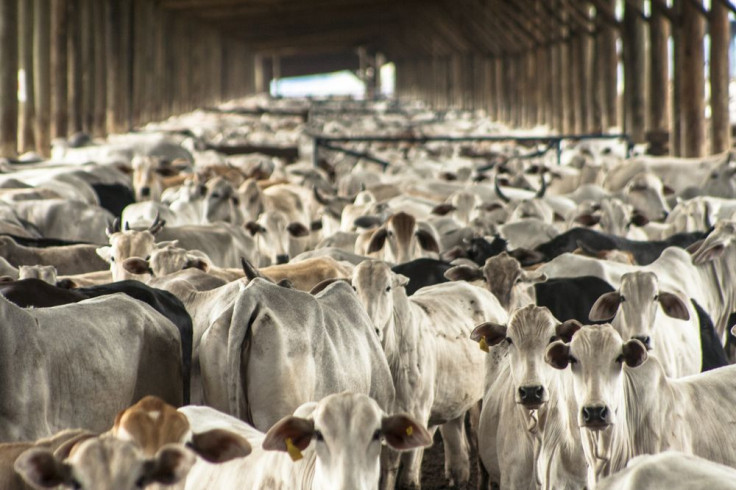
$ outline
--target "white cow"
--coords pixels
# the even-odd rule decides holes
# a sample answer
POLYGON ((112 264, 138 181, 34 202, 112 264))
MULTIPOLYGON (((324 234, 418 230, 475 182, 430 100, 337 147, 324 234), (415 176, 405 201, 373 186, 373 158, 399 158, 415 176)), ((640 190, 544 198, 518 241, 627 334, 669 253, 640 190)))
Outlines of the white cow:
MULTIPOLYGON (((464 415, 483 395, 482 377, 466 375, 482 371, 484 356, 466 340, 477 323, 484 321, 505 322, 506 312, 490 292, 464 283, 445 283, 420 289, 409 298, 404 287, 408 281, 406 277, 392 272, 388 264, 380 261, 364 261, 353 270, 352 283, 376 330, 380 336, 396 387, 397 407, 412 414, 430 427, 439 425, 445 444, 445 473, 452 483, 459 485, 466 483, 469 477, 468 449, 464 429, 464 415)), ((402 483, 419 486, 422 451, 418 450, 404 456, 405 470, 402 476, 402 483)))
POLYGON ((544 363, 545 350, 551 339, 561 338, 568 341, 581 325, 573 320, 560 324, 547 308, 530 305, 512 312, 507 325, 486 322, 475 328, 471 338, 480 342, 482 350, 491 351, 486 363, 486 387, 478 431, 479 455, 488 476, 502 488, 518 489, 537 488, 547 489, 570 488, 583 488, 586 480, 585 462, 574 412, 572 385, 564 376, 544 363))
POLYGON ((324 397, 318 402, 306 403, 279 421, 265 434, 238 420, 207 407, 184 407, 179 410, 185 414, 195 430, 201 425, 209 428, 220 427, 237 432, 247 439, 254 449, 248 457, 215 466, 199 460, 191 470, 187 482, 187 490, 217 489, 222 490, 253 490, 269 488, 287 488, 291 490, 377 490, 382 469, 379 463, 383 442, 393 449, 403 451, 431 444, 431 436, 419 422, 406 415, 386 415, 385 409, 366 395, 345 392, 324 397))
POLYGON ((649 349, 654 350, 668 377, 680 377, 701 372, 702 362, 702 351, 700 347, 700 325, 696 322, 697 314, 692 309, 690 302, 682 298, 678 294, 660 290, 656 273, 639 271, 622 275, 620 290, 602 295, 592 307, 589 317, 592 322, 610 321, 624 339, 634 338, 639 340, 649 349))
POLYGON ((705 488, 715 490, 731 490, 736 487, 736 470, 730 467, 722 465, 694 455, 676 451, 666 451, 660 454, 638 456, 630 460, 625 469, 600 481, 596 489, 601 490, 637 490, 641 489, 662 490, 689 490, 695 488, 705 488))
POLYGON ((585 326, 576 333, 569 344, 556 340, 546 350, 546 361, 557 369, 570 368, 577 408, 576 412, 587 463, 589 488, 594 488, 597 480, 623 469, 630 459, 641 454, 653 454, 670 449, 691 453, 721 464, 736 467, 736 446, 732 442, 732 433, 725 428, 734 421, 733 407, 736 402, 736 366, 730 366, 679 379, 667 378, 658 359, 648 355, 646 348, 639 340, 633 339, 625 342, 610 324, 598 326, 585 326))
POLYGON ((359 237, 355 247, 355 254, 366 255, 392 263, 399 264, 423 257, 437 258, 440 251, 438 239, 435 232, 428 223, 418 222, 414 216, 403 212, 399 212, 389 217, 387 221, 377 229, 369 231, 359 237))

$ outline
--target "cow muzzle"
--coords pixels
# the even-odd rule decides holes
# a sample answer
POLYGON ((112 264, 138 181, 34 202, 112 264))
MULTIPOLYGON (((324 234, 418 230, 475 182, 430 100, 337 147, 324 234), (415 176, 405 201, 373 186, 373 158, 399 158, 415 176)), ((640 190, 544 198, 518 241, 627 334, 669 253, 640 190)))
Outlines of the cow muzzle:
POLYGON ((611 423, 611 412, 606 406, 598 405, 593 406, 586 406, 582 408, 581 412, 583 427, 593 430, 602 430, 607 428, 611 423))
POLYGON ((545 401, 545 391, 543 386, 523 386, 518 389, 520 403, 525 407, 529 409, 538 409, 545 401))
POLYGON ((282 254, 276 256, 276 260, 277 264, 285 264, 289 262, 289 258, 290 258, 288 254, 282 254))

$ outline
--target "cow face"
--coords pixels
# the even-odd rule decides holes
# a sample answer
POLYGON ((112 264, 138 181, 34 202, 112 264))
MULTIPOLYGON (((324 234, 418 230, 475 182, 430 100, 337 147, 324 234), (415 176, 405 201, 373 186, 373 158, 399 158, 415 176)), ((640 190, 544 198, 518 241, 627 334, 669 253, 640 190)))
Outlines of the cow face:
POLYGON ((49 449, 34 448, 23 453, 15 462, 15 468, 25 481, 38 489, 48 488, 55 485, 82 490, 131 490, 143 488, 150 483, 173 484, 184 478, 195 461, 195 455, 182 445, 167 445, 160 449, 153 458, 147 459, 136 444, 111 437, 89 439, 79 444, 66 461, 59 461, 49 449))
POLYGON ((689 320, 690 316, 685 302, 676 295, 659 290, 657 277, 653 272, 639 272, 624 274, 621 279, 621 285, 619 291, 604 294, 596 302, 591 309, 589 317, 593 321, 607 321, 617 315, 617 320, 614 324, 623 338, 627 339, 631 338, 640 340, 648 349, 654 348, 653 328, 657 317, 659 305, 667 316, 682 320, 689 320))
MULTIPOLYGON (((136 258, 148 260, 152 251, 156 248, 155 235, 165 226, 165 222, 157 216, 152 225, 146 230, 130 230, 126 225, 124 230, 120 230, 119 220, 116 219, 112 226, 105 230, 110 240, 110 245, 98 248, 96 253, 109 263, 113 281, 135 279, 137 275, 150 273, 149 270, 132 269, 130 266, 126 267, 126 261, 136 258)), ((166 246, 162 243, 157 246, 166 246)))
POLYGON ((573 320, 560 324, 547 308, 528 305, 513 312, 506 327, 487 323, 477 326, 471 337, 476 340, 483 339, 486 345, 498 345, 506 342, 510 369, 513 381, 515 402, 527 409, 538 409, 548 401, 551 382, 557 374, 553 368, 544 362, 546 349, 550 343, 560 339, 568 341, 581 325, 573 320))
POLYGON ((240 199, 236 194, 235 190, 230 182, 220 176, 209 181, 206 186, 206 193, 204 201, 203 216, 205 222, 213 223, 220 221, 237 225, 242 225, 244 222, 244 217, 240 207, 240 199))
POLYGON ((368 244, 367 254, 373 254, 391 263, 400 264, 414 259, 428 256, 432 258, 438 258, 439 250, 439 244, 433 233, 427 229, 418 226, 415 218, 407 213, 400 212, 391 216, 384 225, 375 230, 368 244))
POLYGON ((653 174, 649 173, 640 173, 633 177, 629 182, 624 189, 624 196, 627 202, 631 205, 650 221, 657 221, 662 220, 667 217, 670 208, 665 199, 664 194, 664 187, 660 179, 653 174))
POLYGON ((574 393, 578 408, 578 423, 580 427, 595 431, 604 430, 613 424, 617 415, 625 410, 623 366, 638 367, 648 358, 645 346, 637 340, 624 341, 609 323, 599 326, 584 326, 574 335, 569 345, 557 340, 546 349, 545 358, 548 364, 558 369, 568 368, 572 371, 574 393))
POLYGON ((248 179, 241 184, 238 190, 238 195, 240 199, 240 205, 246 219, 256 220, 263 210, 264 206, 262 193, 257 184, 257 181, 252 179, 248 179))
POLYGON ((408 283, 408 279, 404 276, 393 272, 387 263, 379 261, 373 261, 365 260, 355 267, 352 278, 352 284, 358 296, 373 324, 379 337, 383 341, 388 326, 393 317, 394 309, 395 294, 405 294, 405 291, 399 291, 398 288, 402 288, 408 283))
POLYGON ((383 442, 400 451, 431 445, 431 438, 426 429, 407 415, 387 416, 374 400, 365 395, 345 392, 328 396, 319 402, 300 407, 296 412, 297 416, 289 416, 276 423, 268 432, 263 442, 263 449, 286 451, 296 460, 301 458, 301 451, 312 450, 316 453, 315 473, 313 487, 340 490, 371 490, 377 488, 380 475, 380 455, 383 442))
POLYGON ((533 288, 533 283, 546 281, 547 277, 542 273, 528 272, 523 270, 519 262, 505 252, 487 259, 483 269, 483 274, 489 289, 499 300, 502 305, 509 311, 515 308, 535 302, 535 294, 533 288))
POLYGON ((133 188, 137 202, 148 201, 160 201, 163 188, 161 170, 160 168, 161 162, 158 158, 149 156, 137 156, 132 160, 133 176, 133 188))
POLYGON ((255 240, 257 249, 261 256, 270 258, 271 264, 283 264, 288 262, 292 254, 300 253, 305 247, 304 239, 309 235, 309 230, 304 224, 296 222, 289 222, 287 216, 279 211, 269 211, 261 214, 257 222, 251 221, 245 225, 255 240))

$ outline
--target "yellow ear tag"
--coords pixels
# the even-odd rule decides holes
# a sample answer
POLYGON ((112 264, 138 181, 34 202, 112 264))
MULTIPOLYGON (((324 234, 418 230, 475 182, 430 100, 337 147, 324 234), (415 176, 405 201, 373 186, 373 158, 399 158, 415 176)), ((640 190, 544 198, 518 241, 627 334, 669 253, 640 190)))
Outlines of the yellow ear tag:
POLYGON ((287 451, 291 459, 295 462, 303 458, 303 456, 299 448, 294 445, 291 438, 286 438, 286 445, 287 451))
POLYGON ((484 351, 485 352, 489 352, 489 347, 485 339, 485 337, 481 337, 481 341, 480 339, 479 344, 480 349, 484 351))
POLYGON ((408 426, 406 429, 406 432, 407 436, 412 436, 413 432, 413 428, 412 426, 408 426))

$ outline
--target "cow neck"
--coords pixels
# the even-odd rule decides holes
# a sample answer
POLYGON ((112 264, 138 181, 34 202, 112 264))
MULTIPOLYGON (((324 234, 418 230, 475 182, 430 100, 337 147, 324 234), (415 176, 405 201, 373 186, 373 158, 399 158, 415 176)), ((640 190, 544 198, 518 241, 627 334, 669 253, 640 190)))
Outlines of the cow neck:
POLYGON ((411 304, 403 287, 393 288, 393 313, 384 331, 383 347, 396 388, 396 405, 398 410, 403 410, 413 412, 409 409, 416 404, 422 404, 414 395, 420 383, 418 367, 421 363, 418 346, 421 340, 419 334, 417 323, 412 316, 411 304))

